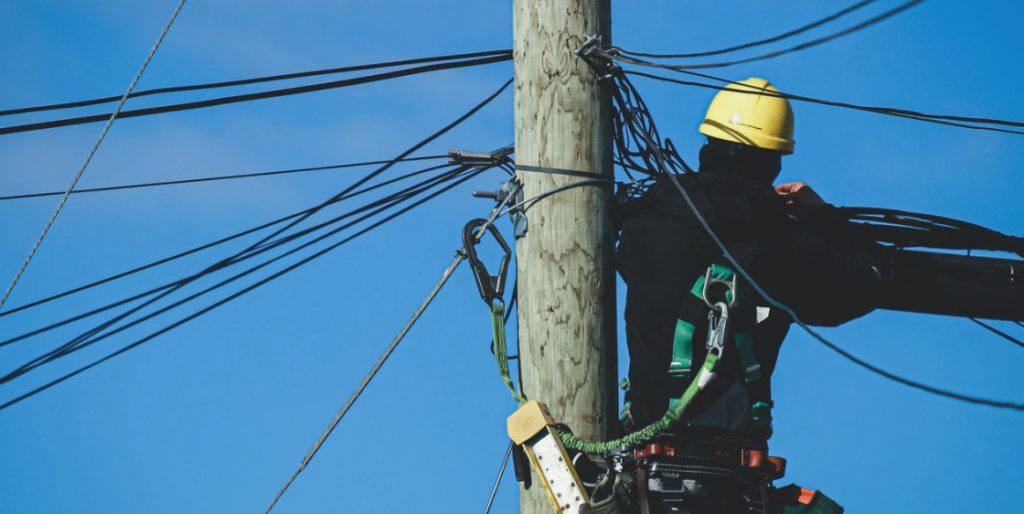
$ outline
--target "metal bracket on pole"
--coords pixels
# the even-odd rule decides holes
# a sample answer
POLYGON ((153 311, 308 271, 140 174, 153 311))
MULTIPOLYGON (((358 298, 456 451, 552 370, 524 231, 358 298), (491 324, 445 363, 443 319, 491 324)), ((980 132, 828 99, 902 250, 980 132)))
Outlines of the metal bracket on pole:
POLYGON ((554 426, 554 422, 545 405, 536 401, 528 401, 507 419, 508 434, 515 444, 520 445, 525 452, 535 472, 540 478, 539 482, 545 491, 556 514, 578 514, 581 505, 588 503, 588 495, 554 426))

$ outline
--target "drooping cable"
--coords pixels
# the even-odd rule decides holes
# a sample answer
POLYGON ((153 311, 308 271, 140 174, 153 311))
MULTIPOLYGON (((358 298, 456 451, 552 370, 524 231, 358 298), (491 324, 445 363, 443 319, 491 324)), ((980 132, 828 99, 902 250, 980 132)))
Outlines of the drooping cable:
MULTIPOLYGON (((326 233, 310 241, 232 276, 202 290, 114 329, 101 333, 113 325, 170 294, 174 289, 169 290, 154 298, 90 329, 57 348, 36 357, 0 378, 0 384, 8 382, 33 370, 139 324, 228 285, 238 280, 315 244, 325 239, 402 203, 436 186, 464 176, 457 184, 483 171, 472 172, 466 177, 467 168, 463 167, 435 178, 423 185, 412 186, 392 199, 378 200, 348 212, 318 226, 307 229, 307 233, 365 212, 363 216, 337 227, 326 233)), ((295 239, 290 235, 284 242, 295 239)), ((405 213, 408 209, 402 209, 398 214, 405 213)), ((411 206, 420 205, 420 201, 411 206)), ((385 222, 394 218, 385 218, 385 222)), ((374 228, 380 225, 373 225, 369 228, 374 228)), ((430 195, 426 199, 434 198, 430 195)))
POLYGON ((122 95, 118 104, 112 113, 102 116, 98 121, 106 119, 106 123, 73 179, 64 193, 46 224, 0 299, 0 309, 8 298, 58 216, 71 193, 82 176, 115 120, 119 115, 128 97, 132 91, 179 14, 186 0, 180 0, 135 75, 122 95))
POLYGON ((505 453, 500 466, 486 506, 483 514, 489 514, 501 484, 501 482, 513 449, 513 443, 510 442, 505 453))
MULTIPOLYGON (((701 213, 677 178, 675 173, 668 172, 661 153, 660 142, 649 140, 644 142, 656 156, 661 170, 669 178, 689 209, 704 231, 738 274, 767 302, 786 314, 811 337, 848 360, 871 372, 895 382, 932 394, 973 404, 1019 411, 1024 411, 1024 404, 987 399, 963 394, 927 385, 898 375, 880 368, 851 354, 826 338, 801 320, 794 310, 775 299, 764 290, 735 258, 701 213)), ((615 77, 615 85, 620 88, 622 83, 628 83, 628 78, 619 72, 615 77)), ((636 107, 627 105, 618 107, 624 112, 631 113, 636 107)), ((644 133, 637 136, 647 138, 644 133)))
MULTIPOLYGON (((162 94, 204 90, 255 84, 269 82, 377 69, 431 63, 511 54, 511 50, 493 50, 487 51, 415 58, 383 62, 279 74, 252 78, 157 88, 132 92, 128 97, 133 98, 162 94)), ((110 103, 118 100, 121 96, 111 96, 98 98, 11 109, 0 110, 0 116, 80 107, 110 103)))
MULTIPOLYGON (((200 183, 240 179, 285 175, 343 169, 385 164, 391 160, 377 160, 371 161, 285 169, 260 172, 256 172, 160 181, 88 188, 75 189, 72 194, 113 191, 200 183)), ((0 201, 9 200, 36 198, 64 194, 59 191, 53 191, 0 196, 0 201)), ((448 155, 428 155, 430 156, 410 157, 400 160, 400 162, 408 162, 441 159, 448 155)))
POLYGON ((747 43, 715 50, 689 53, 650 53, 622 50, 622 53, 634 56, 641 57, 664 59, 679 59, 705 57, 724 54, 777 42, 803 33, 833 21, 867 6, 876 0, 863 0, 837 12, 808 24, 775 36, 747 43))
MULTIPOLYGON (((348 399, 300 462, 299 465, 272 499, 266 508, 263 514, 269 514, 293 482, 311 461, 322 446, 365 389, 373 379, 386 361, 443 287, 459 265, 466 257, 464 250, 459 250, 456 254, 451 264, 446 268, 441 277, 413 315, 387 347, 348 399)), ((499 214, 505 202, 500 202, 491 212, 484 225, 477 232, 477 238, 484 236, 487 227, 491 225, 499 214)), ((506 200, 513 197, 509 195, 506 200)))
MULTIPOLYGON (((857 32, 883 21, 907 10, 923 2, 925 0, 911 0, 892 9, 851 27, 835 33, 808 41, 788 48, 746 58, 712 63, 689 64, 675 65, 676 69, 701 69, 720 68, 769 59, 815 47, 850 34, 857 32)), ((622 51, 634 55, 643 55, 638 53, 622 51)), ((710 54, 724 53, 730 49, 710 54)))
POLYGON ((205 314, 314 260, 393 219, 474 177, 486 170, 478 170, 463 178, 400 210, 351 235, 320 250, 276 272, 174 322, 117 350, 18 396, 0 405, 0 410, 6 409, 126 352, 205 314))
MULTIPOLYGON (((730 86, 729 91, 773 97, 784 98, 797 101, 842 108, 884 115, 973 130, 987 131, 1018 135, 1024 135, 1024 131, 1001 128, 1001 126, 1024 127, 1024 122, 1020 121, 950 115, 940 115, 923 113, 897 108, 868 106, 855 104, 848 102, 834 101, 788 93, 779 94, 767 91, 760 92, 744 90, 730 86), (952 120, 961 120, 964 122, 950 121, 952 120)), ((719 86, 700 82, 677 79, 631 70, 624 72, 629 75, 640 76, 654 80, 721 91, 726 90, 728 86, 719 86)), ((727 79, 720 79, 714 76, 715 80, 730 83, 727 79)), ((675 70, 681 73, 687 73, 687 70, 675 70)))
MULTIPOLYGON (((426 65, 358 77, 252 93, 241 94, 196 101, 192 101, 120 112, 118 118, 129 118, 204 108, 236 103, 308 93, 358 85, 431 72, 491 64, 511 60, 511 54, 426 65)), ((110 114, 100 114, 0 127, 0 135, 34 131, 101 121, 107 118, 110 114)))
MULTIPOLYGON (((309 210, 307 209, 217 240, 135 268, 23 305, 0 314, 0 317, 43 304, 134 274, 238 238, 296 217, 309 210)), ((193 281, 213 271, 220 270, 223 266, 211 266, 203 270, 145 291, 45 326, 41 328, 0 341, 0 347, 31 337, 140 299, 165 290, 176 285, 193 281)), ((449 163, 438 166, 433 166, 402 175, 381 183, 359 189, 341 197, 338 201, 350 199, 391 184, 426 173, 451 166, 449 163)), ((224 264, 231 264, 243 261, 323 227, 326 224, 320 224, 276 241, 274 245, 266 245, 258 252, 252 252, 229 262, 223 260, 224 264)), ((375 207, 392 200, 395 195, 390 195, 373 203, 370 207, 375 207)))
MULTIPOLYGON (((163 263, 202 250, 255 231, 285 222, 289 223, 242 251, 215 264, 211 268, 222 267, 237 258, 250 252, 270 239, 291 228, 315 213, 349 195, 354 189, 371 180, 391 167, 462 123, 496 98, 512 84, 513 80, 509 79, 493 93, 458 118, 425 138, 383 165, 325 201, 313 207, 222 239, 178 254, 169 258, 127 272, 114 277, 95 282, 72 291, 77 292, 163 263)), ((6 313, 0 311, 0 317, 10 313, 53 300, 71 293, 65 292, 12 310, 6 313)), ((149 291, 143 295, 154 294, 163 288, 149 291)), ((173 287, 172 283, 165 287, 173 287)), ((0 342, 0 346, 6 343, 0 342)))
POLYGON ((1024 348, 1024 341, 996 328, 989 324, 972 317, 967 318, 978 325, 993 333, 1018 346, 1024 348))

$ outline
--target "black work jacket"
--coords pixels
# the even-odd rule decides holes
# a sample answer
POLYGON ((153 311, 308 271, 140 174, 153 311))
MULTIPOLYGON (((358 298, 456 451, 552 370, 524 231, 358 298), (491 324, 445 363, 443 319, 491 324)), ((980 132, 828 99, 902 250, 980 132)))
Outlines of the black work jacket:
MULTIPOLYGON (((826 206, 807 212, 801 221, 768 184, 723 174, 693 173, 677 177, 709 224, 767 293, 795 310, 804 322, 832 327, 872 311, 878 275, 863 250, 872 243, 849 240, 824 221, 826 206)), ((719 250, 700 225, 669 178, 661 178, 639 199, 622 204, 616 218, 621 229, 615 265, 627 285, 625 320, 630 361, 628 401, 635 426, 644 426, 662 417, 672 398, 677 398, 689 382, 668 376, 675 326, 684 297, 711 263, 725 263, 719 250)), ((782 341, 792 323, 784 313, 772 307, 764 320, 753 326, 755 350, 765 378, 741 387, 742 381, 736 352, 727 350, 712 388, 699 394, 690 411, 695 426, 708 426, 765 438, 767 434, 751 434, 749 407, 754 400, 771 401, 770 380, 782 341)), ((703 346, 706 336, 706 321, 695 320, 694 343, 703 346)), ((754 302, 758 307, 769 304, 755 295, 754 302)))

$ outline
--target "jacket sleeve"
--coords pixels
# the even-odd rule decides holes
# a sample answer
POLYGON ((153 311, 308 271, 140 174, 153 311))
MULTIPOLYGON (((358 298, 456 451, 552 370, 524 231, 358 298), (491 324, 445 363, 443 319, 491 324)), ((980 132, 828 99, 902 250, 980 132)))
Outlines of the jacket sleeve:
POLYGON ((755 278, 763 277, 764 286, 772 296, 792 308, 804 323, 823 326, 836 326, 864 315, 877 308, 880 277, 869 252, 875 243, 870 241, 858 240, 847 235, 838 227, 822 221, 832 218, 829 214, 830 207, 823 207, 807 214, 808 219, 801 222, 790 220, 769 245, 769 249, 757 259, 755 278))

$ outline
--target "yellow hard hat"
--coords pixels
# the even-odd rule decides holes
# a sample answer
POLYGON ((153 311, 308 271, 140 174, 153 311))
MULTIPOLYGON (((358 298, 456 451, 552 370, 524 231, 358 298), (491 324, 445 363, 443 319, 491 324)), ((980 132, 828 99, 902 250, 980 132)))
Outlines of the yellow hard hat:
POLYGON ((793 139, 794 127, 794 118, 792 109, 788 100, 784 98, 759 94, 763 92, 780 93, 780 91, 763 78, 752 77, 745 80, 730 84, 716 95, 709 106, 705 119, 699 129, 702 134, 715 138, 764 149, 779 151, 785 154, 793 153, 795 144, 793 139))

